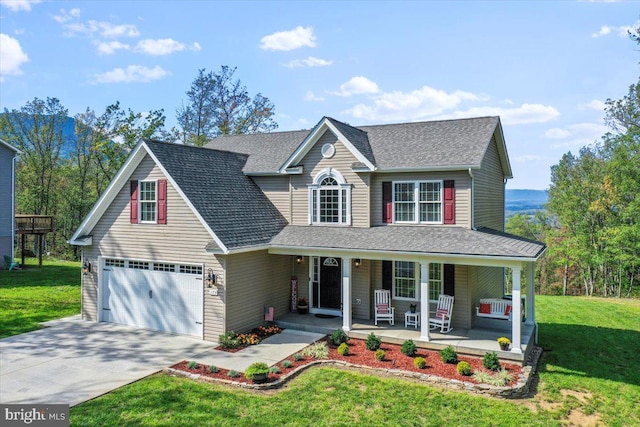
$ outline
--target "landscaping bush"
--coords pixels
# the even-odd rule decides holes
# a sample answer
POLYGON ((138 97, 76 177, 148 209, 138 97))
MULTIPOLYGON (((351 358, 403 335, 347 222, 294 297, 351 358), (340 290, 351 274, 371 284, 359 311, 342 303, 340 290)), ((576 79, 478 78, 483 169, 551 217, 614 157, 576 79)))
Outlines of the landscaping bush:
POLYGON ((234 331, 229 331, 219 336, 219 344, 224 348, 237 348, 241 344, 234 331))
POLYGON ((338 354, 344 356, 349 355, 349 348, 346 342, 344 342, 340 344, 337 350, 338 354))
POLYGON ((189 369, 194 370, 199 368, 199 366, 197 362, 195 361, 189 361, 187 366, 188 366, 189 369))
POLYGON ((410 340, 407 340, 402 344, 401 351, 404 354, 411 357, 415 355, 416 354, 417 348, 413 340, 409 339, 410 340))
POLYGON ((305 348, 302 353, 305 357, 311 357, 317 359, 323 359, 327 358, 329 353, 329 349, 327 343, 323 341, 319 341, 305 348))
POLYGON ((424 369, 426 366, 426 359, 422 357, 416 357, 414 360, 414 366, 419 369, 424 369))
POLYGON ((212 373, 216 373, 220 370, 219 369, 218 367, 214 365, 211 365, 207 368, 210 370, 208 371, 212 373))
POLYGON ((505 369, 502 369, 497 372, 493 374, 489 372, 480 370, 476 370, 473 375, 473 379, 479 382, 495 386, 501 387, 506 385, 513 379, 513 375, 505 369))
POLYGON ((277 374, 280 372, 280 368, 278 366, 274 365, 269 370, 270 373, 277 374))
POLYGON ((288 360, 284 360, 282 363, 282 367, 286 369, 287 368, 291 368, 292 366, 292 362, 288 360))
POLYGON ((471 366, 468 362, 464 361, 462 361, 457 364, 457 372, 461 375, 466 376, 468 376, 472 375, 472 371, 471 366))
POLYGON ((494 352, 488 352, 484 355, 483 360, 483 366, 487 369, 489 369, 493 371, 497 371, 501 368, 500 363, 496 353, 494 352))
POLYGON ((269 367, 266 363, 262 362, 255 362, 248 367, 245 371, 245 378, 249 380, 254 380, 254 376, 259 375, 268 375, 270 371, 269 367))
POLYGON ((234 370, 230 370, 228 373, 228 376, 231 378, 236 378, 241 374, 238 371, 234 370))
POLYGON ((371 351, 375 351, 379 349, 381 345, 381 338, 377 337, 373 332, 366 338, 365 344, 366 348, 371 351))
POLYGON ((458 360, 457 354, 453 347, 454 346, 448 346, 446 347, 440 351, 440 355, 443 362, 451 364, 455 364, 459 361, 458 360))
POLYGON ((380 349, 379 349, 375 351, 375 356, 376 360, 381 361, 382 361, 385 359, 386 353, 384 350, 380 349))
POLYGON ((296 353, 293 355, 294 361, 300 361, 304 359, 304 356, 300 353, 296 353))
POLYGON ((339 346, 344 343, 348 342, 349 338, 345 332, 343 330, 339 329, 339 330, 334 331, 331 336, 331 340, 334 346, 339 346))

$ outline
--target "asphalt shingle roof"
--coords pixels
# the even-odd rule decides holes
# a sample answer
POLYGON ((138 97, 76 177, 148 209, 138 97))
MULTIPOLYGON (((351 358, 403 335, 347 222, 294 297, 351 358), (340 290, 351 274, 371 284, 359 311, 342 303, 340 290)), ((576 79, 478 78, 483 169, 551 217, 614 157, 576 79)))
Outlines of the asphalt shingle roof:
POLYGON ((542 243, 486 228, 472 230, 459 227, 433 226, 381 226, 369 228, 351 227, 316 227, 287 225, 271 242, 272 247, 325 248, 345 249, 424 254, 446 254, 503 258, 537 258, 543 251, 545 247, 542 243))
POLYGON ((242 173, 248 156, 244 154, 145 140, 146 144, 213 231, 228 249, 238 249, 244 247, 266 244, 285 227, 287 221, 253 181, 242 173))

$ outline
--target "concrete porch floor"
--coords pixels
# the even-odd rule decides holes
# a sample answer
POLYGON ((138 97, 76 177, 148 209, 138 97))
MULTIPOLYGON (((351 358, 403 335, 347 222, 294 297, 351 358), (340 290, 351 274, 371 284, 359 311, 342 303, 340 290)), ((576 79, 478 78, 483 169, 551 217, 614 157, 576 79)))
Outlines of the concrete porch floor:
MULTIPOLYGON (((535 332, 535 326, 522 323, 522 354, 509 351, 501 351, 496 339, 503 336, 511 339, 511 322, 500 320, 485 323, 482 328, 463 329, 455 328, 446 335, 430 330, 430 342, 420 340, 420 330, 413 328, 404 328, 404 321, 396 321, 394 326, 385 321, 381 321, 376 327, 373 320, 353 319, 352 330, 348 333, 349 337, 364 339, 372 332, 382 338, 383 342, 401 344, 408 339, 412 339, 418 347, 434 350, 440 350, 449 345, 453 346, 458 353, 475 356, 482 356, 489 351, 495 351, 499 358, 523 364, 534 344, 535 332)), ((312 314, 304 314, 291 313, 275 319, 275 323, 282 328, 329 334, 342 327, 342 317, 326 318, 319 318, 312 314)))

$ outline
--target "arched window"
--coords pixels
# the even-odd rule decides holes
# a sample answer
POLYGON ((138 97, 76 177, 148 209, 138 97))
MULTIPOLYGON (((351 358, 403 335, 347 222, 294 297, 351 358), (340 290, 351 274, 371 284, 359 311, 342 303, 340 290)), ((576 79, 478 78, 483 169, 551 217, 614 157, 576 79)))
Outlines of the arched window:
POLYGON ((338 172, 332 169, 327 169, 320 172, 316 177, 313 184, 309 186, 309 224, 351 224, 351 187, 338 172))

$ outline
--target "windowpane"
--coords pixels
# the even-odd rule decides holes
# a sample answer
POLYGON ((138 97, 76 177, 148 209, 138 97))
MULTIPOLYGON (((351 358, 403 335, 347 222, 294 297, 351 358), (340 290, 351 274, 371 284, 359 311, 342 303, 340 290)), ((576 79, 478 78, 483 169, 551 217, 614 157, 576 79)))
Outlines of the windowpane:
POLYGON ((441 196, 441 186, 439 182, 420 182, 419 197, 419 208, 420 222, 441 222, 442 209, 441 196))
POLYGON ((340 191, 336 189, 337 190, 330 190, 320 189, 320 222, 327 223, 335 223, 339 222, 340 197, 339 196, 340 191))
POLYGON ((156 181, 140 181, 140 217, 142 222, 156 222, 156 181))
POLYGON ((310 193, 311 222, 314 224, 323 223, 339 223, 343 224, 347 223, 347 216, 349 205, 348 194, 349 196, 348 188, 338 182, 333 176, 322 178, 319 185, 312 187, 310 193))
POLYGON ((394 190, 395 222, 411 222, 415 221, 415 204, 414 200, 415 196, 414 189, 414 183, 395 183, 394 190))
POLYGON ((439 297, 442 291, 442 264, 431 263, 429 266, 429 300, 438 300, 439 297))
POLYGON ((395 297, 403 298, 416 299, 416 291, 415 262, 397 261, 394 264, 394 277, 395 285, 394 289, 395 297))

